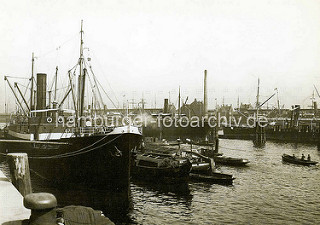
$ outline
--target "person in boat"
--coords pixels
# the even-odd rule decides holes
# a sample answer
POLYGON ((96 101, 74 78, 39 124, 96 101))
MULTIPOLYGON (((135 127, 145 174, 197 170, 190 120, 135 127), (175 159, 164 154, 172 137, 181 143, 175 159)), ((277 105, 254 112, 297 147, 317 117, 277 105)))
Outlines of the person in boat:
POLYGON ((309 161, 311 161, 311 158, 310 154, 308 154, 307 159, 309 161))
POLYGON ((305 160, 305 157, 303 153, 301 159, 301 160, 305 160))

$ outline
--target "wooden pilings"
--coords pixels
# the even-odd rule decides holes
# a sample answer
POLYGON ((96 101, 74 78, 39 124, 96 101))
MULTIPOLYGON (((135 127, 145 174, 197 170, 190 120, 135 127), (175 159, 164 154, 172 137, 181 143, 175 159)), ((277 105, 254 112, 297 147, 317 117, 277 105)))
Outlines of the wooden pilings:
POLYGON ((258 122, 256 122, 255 133, 254 140, 253 140, 255 147, 261 147, 265 146, 266 140, 266 136, 265 127, 261 126, 258 122))
POLYGON ((22 196, 26 196, 28 194, 32 193, 32 189, 30 175, 28 159, 28 157, 26 153, 10 153, 8 154, 7 155, 7 161, 10 169, 10 173, 11 179, 13 184, 22 195, 22 196))

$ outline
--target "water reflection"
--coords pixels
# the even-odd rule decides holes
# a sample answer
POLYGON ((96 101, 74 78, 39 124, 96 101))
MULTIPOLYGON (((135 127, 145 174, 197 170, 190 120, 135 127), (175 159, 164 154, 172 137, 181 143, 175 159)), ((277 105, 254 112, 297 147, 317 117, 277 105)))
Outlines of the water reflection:
MULTIPOLYGON (((110 193, 100 190, 96 190, 78 187, 66 188, 68 187, 45 188, 45 184, 40 184, 36 187, 36 177, 32 175, 34 191, 47 191, 56 195, 60 205, 83 205, 102 210, 115 222, 119 224, 237 224, 320 224, 319 212, 320 178, 319 173, 320 165, 307 167, 283 163, 281 157, 284 153, 298 156, 310 154, 315 161, 320 161, 320 152, 315 145, 267 142, 264 149, 257 149, 253 147, 252 141, 226 140, 220 140, 220 151, 226 156, 245 158, 250 161, 247 167, 238 168, 225 166, 219 166, 222 172, 232 174, 236 178, 231 186, 212 185, 203 183, 189 182, 189 184, 173 185, 141 182, 133 180, 130 187, 131 192, 130 196, 114 192, 110 193)), ((181 146, 189 149, 191 146, 181 146)))
POLYGON ((184 203, 189 204, 192 200, 192 196, 189 188, 188 183, 171 184, 161 183, 154 183, 135 180, 132 180, 131 186, 132 186, 131 190, 135 190, 135 192, 138 192, 153 193, 154 196, 169 196, 170 198, 174 198, 180 203, 184 203))
POLYGON ((133 195, 137 196, 143 193, 143 197, 156 203, 168 206, 183 205, 183 208, 190 209, 193 195, 192 197, 187 183, 177 184, 165 184, 144 182, 133 180, 130 187, 129 192, 109 191, 105 190, 88 188, 84 186, 75 185, 61 186, 54 186, 36 176, 32 176, 33 192, 48 192, 54 194, 57 198, 59 207, 70 205, 79 205, 91 207, 95 209, 102 210, 104 214, 117 224, 135 224, 135 215, 134 210, 141 207, 144 201, 142 198, 136 197, 134 202, 132 198, 133 195))
POLYGON ((33 192, 46 192, 51 193, 55 195, 57 199, 59 208, 70 205, 79 205, 91 207, 95 209, 103 211, 105 215, 113 221, 120 223, 134 223, 128 215, 129 212, 132 207, 132 200, 130 192, 122 191, 112 191, 97 189, 88 188, 84 186, 77 185, 59 186, 49 185, 43 182, 38 179, 33 179, 32 182, 33 188, 33 192))
POLYGON ((133 180, 131 187, 133 198, 133 205, 134 207, 132 213, 134 216, 134 220, 141 224, 166 224, 170 221, 180 221, 181 223, 191 217, 193 209, 192 204, 193 196, 190 191, 189 187, 187 183, 181 184, 169 184, 149 183, 133 180))

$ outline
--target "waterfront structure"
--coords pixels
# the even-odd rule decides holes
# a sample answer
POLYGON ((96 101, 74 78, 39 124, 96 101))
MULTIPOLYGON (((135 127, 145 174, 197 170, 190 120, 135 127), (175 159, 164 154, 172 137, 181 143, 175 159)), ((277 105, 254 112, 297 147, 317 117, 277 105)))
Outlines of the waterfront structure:
MULTIPOLYGON (((84 56, 83 49, 83 30, 81 21, 80 42, 80 56, 76 64, 68 73, 68 86, 62 100, 58 101, 56 93, 57 89, 57 69, 56 71, 54 97, 52 102, 50 95, 48 103, 47 75, 39 72, 36 77, 36 89, 34 83, 34 54, 32 58, 32 69, 30 95, 30 105, 25 97, 13 89, 8 77, 4 77, 12 91, 18 104, 18 110, 5 129, 4 136, 0 141, 0 151, 4 154, 18 152, 28 153, 31 171, 36 175, 50 182, 61 184, 77 183, 92 187, 128 192, 129 187, 131 151, 139 147, 142 137, 141 130, 129 124, 125 126, 108 126, 104 123, 100 123, 89 121, 92 115, 85 108, 86 84, 87 80, 96 82, 96 78, 88 61, 84 56), (69 95, 73 102, 73 109, 64 109, 64 102, 69 95)), ((15 86, 19 88, 16 82, 15 86)))

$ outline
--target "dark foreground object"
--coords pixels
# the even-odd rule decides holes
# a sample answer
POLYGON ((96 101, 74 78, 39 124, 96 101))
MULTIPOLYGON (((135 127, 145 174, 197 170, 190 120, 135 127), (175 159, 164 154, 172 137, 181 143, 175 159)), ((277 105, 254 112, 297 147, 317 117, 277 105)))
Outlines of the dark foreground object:
POLYGON ((319 162, 313 161, 305 160, 297 158, 293 156, 287 154, 283 154, 282 156, 282 160, 285 162, 295 164, 308 166, 313 165, 315 165, 319 162))
POLYGON ((62 208, 56 208, 57 204, 57 201, 54 195, 47 193, 33 193, 25 196, 24 201, 24 206, 29 209, 31 209, 31 215, 28 224, 33 225, 50 225, 59 224, 78 225, 82 224, 103 225, 108 225, 115 224, 103 215, 101 211, 91 209, 93 208, 78 206, 69 206, 62 208))
POLYGON ((49 182, 62 185, 73 183, 76 184, 85 184, 91 187, 107 190, 120 189, 125 190, 129 188, 131 150, 138 146, 140 142, 141 135, 130 133, 125 133, 121 134, 116 134, 96 135, 81 137, 62 138, 57 141, 46 142, 42 143, 30 141, 22 144, 19 140, 0 140, 0 148, 3 153, 17 153, 22 152, 28 154, 30 170, 36 174, 49 182))
POLYGON ((12 183, 21 194, 22 196, 26 196, 28 194, 32 193, 32 189, 31 182, 29 166, 28 159, 28 155, 25 153, 9 153, 11 154, 7 154, 7 161, 9 166, 10 172, 11 181, 12 183))

